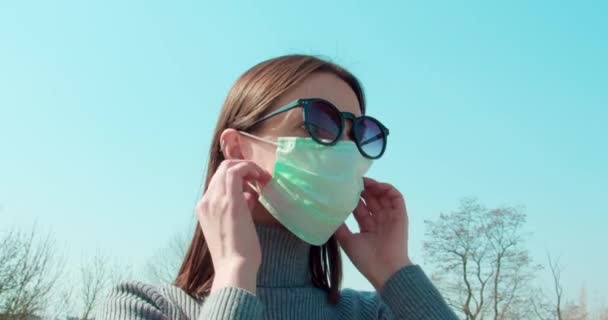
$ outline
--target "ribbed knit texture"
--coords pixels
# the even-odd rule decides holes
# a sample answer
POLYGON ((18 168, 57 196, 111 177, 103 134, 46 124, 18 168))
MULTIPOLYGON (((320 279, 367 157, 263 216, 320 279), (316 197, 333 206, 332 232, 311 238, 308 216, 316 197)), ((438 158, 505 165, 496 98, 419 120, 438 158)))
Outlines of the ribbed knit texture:
POLYGON ((178 320, 261 319, 362 319, 458 319, 419 266, 414 265, 402 268, 388 280, 380 293, 357 291, 349 289, 342 290, 338 305, 329 305, 324 291, 313 286, 309 263, 309 254, 310 246, 296 237, 284 228, 279 226, 256 225, 262 251, 262 262, 257 279, 257 294, 238 288, 224 288, 213 292, 203 299, 194 299, 180 289, 170 284, 155 286, 135 281, 122 283, 115 287, 104 300, 99 319, 134 320, 160 320, 173 319, 178 320))

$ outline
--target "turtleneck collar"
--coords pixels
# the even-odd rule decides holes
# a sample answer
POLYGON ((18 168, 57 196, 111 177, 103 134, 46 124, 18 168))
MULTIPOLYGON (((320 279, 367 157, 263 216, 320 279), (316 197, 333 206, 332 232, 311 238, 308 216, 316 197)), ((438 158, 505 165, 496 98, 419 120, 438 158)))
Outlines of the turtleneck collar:
POLYGON ((262 255, 262 261, 257 278, 257 287, 298 287, 312 285, 312 276, 309 265, 309 254, 311 245, 298 238, 281 225, 269 225, 257 224, 256 229, 260 243, 262 255))

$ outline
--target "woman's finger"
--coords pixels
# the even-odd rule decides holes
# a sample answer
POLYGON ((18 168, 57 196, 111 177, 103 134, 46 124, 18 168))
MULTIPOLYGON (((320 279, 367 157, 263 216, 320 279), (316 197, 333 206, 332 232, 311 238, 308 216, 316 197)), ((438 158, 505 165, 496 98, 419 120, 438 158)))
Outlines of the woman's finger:
POLYGON ((386 192, 392 188, 394 188, 391 184, 380 182, 373 179, 372 178, 364 177, 364 183, 365 189, 372 193, 376 195, 381 195, 386 192))
POLYGON ((380 204, 383 209, 390 209, 392 206, 391 200, 387 197, 386 193, 382 194, 377 197, 380 204))
POLYGON ((394 188, 391 184, 385 183, 377 183, 375 184, 370 186, 370 191, 377 195, 382 195, 391 189, 394 188))
POLYGON ((376 196, 368 191, 369 190, 364 190, 361 194, 361 199, 362 197, 365 202, 366 206, 371 213, 373 215, 381 210, 381 205, 376 196))
POLYGON ((368 177, 364 177, 364 184, 365 188, 363 193, 365 194, 365 200, 372 213, 379 211, 384 207, 386 207, 387 203, 382 203, 381 198, 381 192, 379 192, 381 185, 381 183, 373 179, 368 177))
POLYGON ((254 208, 258 198, 257 195, 257 193, 248 190, 248 191, 243 192, 243 194, 249 210, 251 211, 254 208))
POLYGON ((392 191, 397 189, 392 185, 387 183, 379 182, 370 178, 366 178, 367 180, 366 191, 375 196, 376 196, 378 203, 384 208, 389 208, 393 207, 392 202, 392 198, 390 195, 392 191))
POLYGON ((347 252, 350 250, 351 246, 351 240, 353 236, 352 232, 350 230, 346 224, 347 223, 342 223, 339 228, 338 228, 334 234, 334 235, 336 239, 339 243, 342 248, 347 252))
POLYGON ((396 189, 391 189, 387 194, 387 198, 391 199, 390 200, 391 206, 393 209, 400 210, 406 210, 405 201, 405 200, 402 194, 396 189))
POLYGON ((364 187, 367 188, 377 184, 378 182, 375 180, 371 178, 367 177, 363 177, 364 187))
POLYGON ((357 206, 353 211, 353 214, 359 226, 359 231, 364 232, 373 231, 374 227, 374 220, 364 202, 360 199, 357 206))
POLYGON ((231 165, 228 165, 225 169, 226 189, 229 190, 235 194, 241 194, 243 191, 243 182, 249 180, 262 183, 266 183, 271 179, 268 173, 252 161, 239 161, 231 165))

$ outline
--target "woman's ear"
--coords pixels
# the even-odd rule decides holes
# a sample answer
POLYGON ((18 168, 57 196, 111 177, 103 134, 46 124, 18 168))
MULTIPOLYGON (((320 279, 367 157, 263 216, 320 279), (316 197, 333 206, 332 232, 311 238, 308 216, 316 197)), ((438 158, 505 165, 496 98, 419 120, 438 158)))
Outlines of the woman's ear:
POLYGON ((223 154, 225 159, 238 160, 244 159, 243 153, 242 151, 241 136, 237 130, 229 128, 224 130, 220 136, 220 149, 223 154))

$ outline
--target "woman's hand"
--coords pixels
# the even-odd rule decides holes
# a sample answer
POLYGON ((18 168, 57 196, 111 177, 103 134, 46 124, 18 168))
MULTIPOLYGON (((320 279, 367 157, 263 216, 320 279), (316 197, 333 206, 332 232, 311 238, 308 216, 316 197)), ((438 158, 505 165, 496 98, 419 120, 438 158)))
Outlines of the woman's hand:
POLYGON ((408 221, 404 198, 398 190, 389 184, 381 183, 369 178, 364 178, 364 184, 365 188, 361 195, 361 199, 353 212, 360 229, 360 233, 352 233, 344 223, 338 230, 335 235, 340 244, 359 271, 370 281, 377 291, 381 290, 388 279, 401 268, 411 264, 408 254, 408 221))
POLYGON ((212 291, 224 287, 239 287, 255 293, 257 276, 257 272, 261 263, 261 251, 259 242, 252 218, 251 211, 257 200, 257 195, 245 183, 252 182, 262 186, 268 182, 271 178, 270 174, 251 161, 243 160, 224 160, 220 165, 211 179, 207 190, 196 206, 196 214, 212 258, 215 272, 212 291))

